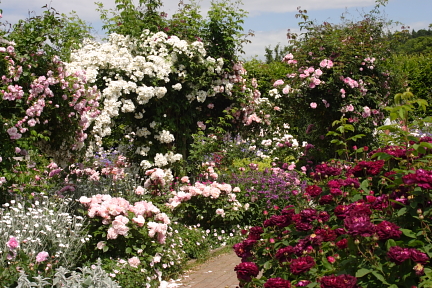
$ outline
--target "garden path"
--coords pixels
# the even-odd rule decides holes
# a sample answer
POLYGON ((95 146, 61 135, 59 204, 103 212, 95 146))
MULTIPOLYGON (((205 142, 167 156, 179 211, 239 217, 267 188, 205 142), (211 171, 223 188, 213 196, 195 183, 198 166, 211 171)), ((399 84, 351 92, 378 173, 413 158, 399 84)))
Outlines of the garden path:
POLYGON ((235 272, 234 267, 240 263, 240 258, 233 252, 229 252, 209 259, 208 261, 195 267, 192 271, 187 272, 180 281, 180 287, 191 288, 237 288, 239 283, 235 272))

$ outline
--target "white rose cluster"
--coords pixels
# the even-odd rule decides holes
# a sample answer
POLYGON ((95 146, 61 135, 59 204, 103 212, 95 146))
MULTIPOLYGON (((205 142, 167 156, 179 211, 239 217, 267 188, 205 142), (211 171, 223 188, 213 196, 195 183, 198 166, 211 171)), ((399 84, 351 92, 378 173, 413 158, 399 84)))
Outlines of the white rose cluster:
POLYGON ((175 140, 174 135, 173 135, 168 131, 164 130, 160 132, 158 136, 157 134, 155 137, 159 142, 164 143, 170 143, 174 141, 175 140))
MULTIPOLYGON (((125 119, 134 123, 126 125, 132 129, 122 141, 128 143, 136 141, 136 153, 146 158, 151 149, 153 156, 157 149, 166 148, 156 145, 152 145, 150 135, 163 144, 168 144, 175 141, 174 134, 166 129, 163 122, 157 127, 150 125, 166 112, 161 109, 153 109, 161 99, 169 95, 176 95, 186 98, 190 103, 194 101, 202 103, 209 97, 215 96, 219 91, 213 87, 216 83, 214 79, 220 79, 223 71, 224 62, 223 58, 215 59, 207 55, 204 44, 200 42, 189 43, 174 36, 169 36, 163 32, 152 33, 146 29, 140 38, 135 39, 130 37, 112 33, 106 43, 101 43, 89 40, 85 41, 81 48, 71 53, 71 61, 67 65, 67 70, 71 73, 79 71, 84 71, 88 83, 96 83, 101 94, 101 112, 94 119, 91 135, 94 141, 89 149, 94 151, 103 145, 105 137, 110 136, 114 127, 118 127, 116 122, 125 119), (202 67, 199 75, 195 75, 196 68, 190 72, 186 61, 202 67), (194 77, 202 78, 203 74, 209 81, 196 81, 194 77)), ((154 160, 154 165, 161 168, 179 157, 169 156, 158 153, 154 160)), ((146 167, 152 163, 147 159, 141 162, 141 167, 146 167)))

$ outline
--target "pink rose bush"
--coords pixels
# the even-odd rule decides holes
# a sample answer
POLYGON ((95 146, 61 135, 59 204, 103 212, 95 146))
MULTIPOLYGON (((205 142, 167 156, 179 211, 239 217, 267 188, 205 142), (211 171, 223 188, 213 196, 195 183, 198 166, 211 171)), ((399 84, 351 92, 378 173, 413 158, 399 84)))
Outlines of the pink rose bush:
POLYGON ((119 197, 112 197, 109 195, 98 194, 90 198, 83 196, 79 199, 80 203, 87 208, 87 216, 90 218, 100 219, 102 227, 107 227, 106 236, 108 240, 113 239, 117 239, 119 235, 123 236, 127 236, 130 229, 142 228, 147 220, 148 227, 148 235, 151 239, 157 234, 158 243, 164 244, 167 230, 167 225, 170 224, 170 220, 165 213, 161 213, 159 209, 150 202, 144 201, 135 202, 133 205, 123 198, 119 197), (154 220, 159 222, 148 222, 150 220, 154 220), (132 227, 128 226, 127 223, 132 224, 132 227))
POLYGON ((167 201, 166 206, 172 210, 174 214, 192 225, 192 221, 197 221, 206 227, 210 227, 210 225, 221 225, 221 223, 238 223, 242 217, 243 213, 248 209, 248 205, 239 202, 236 193, 240 193, 240 188, 236 186, 234 192, 231 185, 226 183, 219 183, 215 181, 213 182, 197 182, 193 185, 185 183, 178 188, 178 191, 173 191, 170 198, 167 201))

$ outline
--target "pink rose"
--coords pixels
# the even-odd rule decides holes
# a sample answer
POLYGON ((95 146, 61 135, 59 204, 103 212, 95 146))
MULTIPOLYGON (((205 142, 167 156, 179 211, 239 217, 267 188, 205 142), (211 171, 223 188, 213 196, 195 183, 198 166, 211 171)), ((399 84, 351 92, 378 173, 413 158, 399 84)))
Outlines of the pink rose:
POLYGON ((36 257, 36 262, 41 263, 39 262, 43 262, 47 260, 49 256, 48 252, 42 251, 43 252, 39 252, 36 257))
POLYGON ((134 256, 136 257, 133 257, 129 259, 128 260, 129 265, 132 267, 137 268, 140 263, 141 263, 138 257, 134 256))

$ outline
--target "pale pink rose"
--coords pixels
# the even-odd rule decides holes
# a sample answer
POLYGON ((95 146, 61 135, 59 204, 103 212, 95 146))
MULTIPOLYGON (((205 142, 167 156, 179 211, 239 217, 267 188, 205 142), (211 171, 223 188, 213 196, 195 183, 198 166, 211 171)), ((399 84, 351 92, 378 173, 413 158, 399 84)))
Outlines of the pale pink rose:
POLYGON ((145 190, 144 189, 142 186, 138 186, 135 191, 135 194, 139 195, 143 195, 145 190))
POLYGON ((226 184, 222 184, 218 185, 218 188, 221 190, 227 192, 225 193, 230 193, 232 190, 232 186, 230 184, 224 183, 226 184))
POLYGON ((181 182, 184 183, 189 183, 190 181, 189 182, 189 177, 188 176, 184 176, 181 178, 181 182))
POLYGON ((161 221, 165 224, 169 225, 171 222, 168 216, 164 213, 160 213, 156 215, 155 216, 155 220, 161 221))
POLYGON ((206 106, 210 109, 213 109, 214 108, 214 104, 211 103, 206 106))
POLYGON ((141 263, 138 257, 135 256, 129 259, 128 260, 129 265, 132 267, 137 268, 140 263, 141 263))
POLYGON ((235 187, 232 191, 237 193, 241 191, 242 190, 238 187, 235 187))
POLYGON ((219 197, 221 192, 218 188, 214 188, 214 187, 210 189, 210 196, 214 199, 220 198, 219 197))
MULTIPOLYGON (((190 200, 192 195, 193 194, 182 191, 179 191, 176 196, 179 201, 181 201, 181 202, 190 200)), ((192 190, 192 188, 196 189, 197 188, 191 187, 192 190)))
POLYGON ((202 195, 205 197, 209 197, 210 195, 211 187, 206 186, 206 188, 205 186, 202 190, 202 195))
POLYGON ((98 242, 96 248, 97 246, 97 249, 101 250, 106 246, 106 242, 104 241, 100 241, 98 242))
POLYGON ((210 173, 210 177, 215 180, 218 178, 218 174, 214 172, 212 173, 210 173))
POLYGON ((114 228, 110 227, 107 232, 107 239, 117 239, 118 235, 118 234, 114 228))
POLYGON ((11 250, 13 250, 19 247, 19 243, 17 239, 15 237, 11 236, 10 237, 10 238, 8 242, 6 243, 7 247, 11 250))
POLYGON ((126 236, 128 234, 129 228, 127 226, 123 225, 124 226, 120 226, 116 229, 116 233, 120 235, 126 236))
POLYGON ((310 107, 313 109, 316 109, 317 108, 317 104, 315 102, 311 102, 313 103, 310 103, 310 107))
POLYGON ((198 120, 197 125, 201 130, 205 130, 206 129, 206 125, 201 121, 199 121, 198 120))
POLYGON ((294 57, 292 53, 288 53, 290 54, 285 55, 283 59, 281 60, 284 62, 288 62, 288 61, 293 59, 294 57))
POLYGON ((144 224, 145 222, 145 218, 141 215, 136 216, 138 217, 132 218, 132 222, 136 223, 139 227, 142 227, 144 224))
POLYGON ((90 206, 88 205, 90 204, 92 199, 84 196, 81 196, 79 200, 80 203, 86 206, 90 206))
POLYGON ((284 84, 284 81, 280 79, 276 81, 275 81, 273 85, 275 87, 279 86, 284 84))
POLYGON ((288 85, 287 85, 283 88, 282 92, 284 95, 285 93, 285 95, 290 93, 291 89, 292 88, 288 85))
POLYGON ((202 195, 200 194, 202 194, 202 190, 196 187, 191 186, 190 188, 189 186, 189 190, 190 196, 202 195))
POLYGON ((223 209, 216 209, 216 213, 217 215, 221 215, 223 218, 225 215, 225 213, 223 209))
POLYGON ((157 233, 158 235, 158 239, 159 243, 163 244, 165 240, 165 236, 168 228, 167 224, 158 223, 154 222, 148 222, 147 225, 149 229, 149 237, 153 238, 157 233))
POLYGON ((39 252, 36 257, 36 262, 41 263, 39 262, 43 262, 47 260, 49 256, 48 252, 42 251, 43 252, 39 252))

